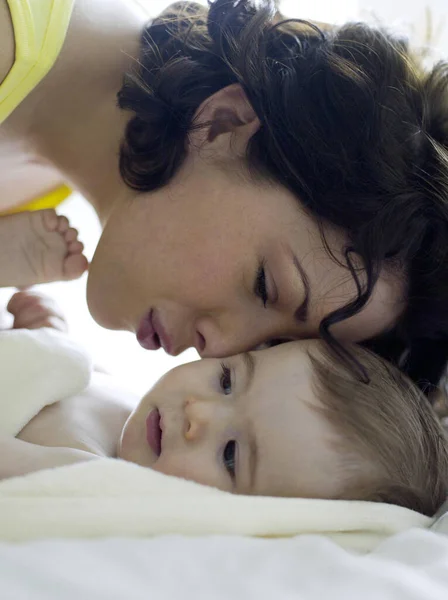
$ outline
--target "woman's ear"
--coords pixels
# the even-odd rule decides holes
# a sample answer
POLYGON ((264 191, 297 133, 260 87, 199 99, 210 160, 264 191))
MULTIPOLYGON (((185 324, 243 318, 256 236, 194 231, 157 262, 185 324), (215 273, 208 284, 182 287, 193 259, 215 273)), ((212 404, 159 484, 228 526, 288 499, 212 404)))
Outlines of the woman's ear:
POLYGON ((189 135, 189 141, 192 148, 202 153, 205 152, 209 155, 224 158, 239 156, 244 156, 248 142, 260 127, 260 122, 240 84, 233 84, 220 90, 205 100, 198 109, 193 120, 193 128, 189 135))

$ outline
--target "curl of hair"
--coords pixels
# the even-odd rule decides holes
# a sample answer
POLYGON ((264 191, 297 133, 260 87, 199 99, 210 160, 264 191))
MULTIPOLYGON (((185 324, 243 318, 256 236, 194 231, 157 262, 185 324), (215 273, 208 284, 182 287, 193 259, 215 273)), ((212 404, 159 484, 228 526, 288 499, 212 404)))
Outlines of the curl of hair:
POLYGON ((177 2, 145 28, 139 69, 127 75, 117 100, 122 108, 133 111, 120 152, 120 170, 125 181, 136 190, 151 191, 168 183, 185 158, 189 132, 197 126, 193 118, 201 102, 225 86, 238 82, 243 88, 262 125, 247 147, 247 164, 251 172, 290 189, 320 224, 328 223, 345 231, 348 239, 346 253, 348 270, 358 283, 358 293, 354 300, 321 321, 321 336, 344 356, 344 348, 333 339, 330 326, 359 312, 368 301, 383 266, 398 269, 407 279, 407 308, 393 330, 366 344, 398 365, 425 389, 437 383, 448 357, 448 65, 441 63, 426 75, 412 62, 406 43, 381 30, 357 23, 325 30, 302 20, 281 20, 272 0, 213 0, 207 9, 193 2, 177 2), (364 263, 367 284, 361 286, 350 260, 355 253, 364 263))

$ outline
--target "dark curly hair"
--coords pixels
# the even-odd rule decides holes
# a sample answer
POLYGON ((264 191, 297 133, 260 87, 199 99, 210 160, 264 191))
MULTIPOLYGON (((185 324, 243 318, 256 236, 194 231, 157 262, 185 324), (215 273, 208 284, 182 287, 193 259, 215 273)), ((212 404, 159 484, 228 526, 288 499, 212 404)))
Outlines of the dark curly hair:
POLYGON ((177 2, 144 29, 139 69, 127 75, 118 96, 119 107, 135 112, 129 122, 120 153, 120 171, 127 185, 144 192, 160 188, 173 177, 185 157, 188 134, 196 126, 192 119, 203 100, 227 85, 240 83, 262 125, 247 147, 247 165, 251 171, 290 189, 320 224, 329 223, 345 231, 349 240, 345 252, 347 266, 358 285, 357 298, 326 317, 320 325, 320 335, 337 350, 338 342, 331 336, 331 326, 359 312, 370 298, 381 268, 388 264, 400 268, 407 278, 407 307, 392 331, 364 343, 396 364, 426 391, 437 384, 448 359, 448 65, 442 62, 426 74, 413 61, 406 42, 382 30, 358 23, 325 29, 301 20, 281 20, 272 0, 210 0, 208 9, 193 2, 177 2), (367 283, 361 286, 352 257, 362 257, 367 283))

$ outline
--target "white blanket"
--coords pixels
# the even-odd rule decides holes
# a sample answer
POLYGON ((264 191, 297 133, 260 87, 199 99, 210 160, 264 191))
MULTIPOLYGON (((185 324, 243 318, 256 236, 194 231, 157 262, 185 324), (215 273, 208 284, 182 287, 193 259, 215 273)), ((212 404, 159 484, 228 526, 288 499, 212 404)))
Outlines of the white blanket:
POLYGON ((71 341, 67 336, 50 329, 28 330, 20 330, 0 331, 0 434, 17 435, 20 431, 43 407, 75 394, 84 389, 89 383, 91 372, 91 362, 86 352, 71 341))
MULTIPOLYGON (((402 508, 372 503, 236 496, 180 479, 171 477, 128 463, 112 459, 100 459, 90 462, 47 470, 0 482, 0 540, 19 541, 52 537, 144 536, 173 533, 193 535, 208 534, 237 534, 276 537, 315 533, 325 534, 345 547, 362 551, 370 551, 386 537, 416 527, 429 527, 431 519, 402 508)), ((16 331, 0 334, 0 360, 1 370, 0 421, 3 433, 16 435, 22 426, 45 405, 80 391, 87 383, 90 364, 84 353, 63 336, 50 331, 16 331)))
POLYGON ((448 538, 425 530, 413 529, 387 539, 371 553, 361 556, 344 550, 322 536, 298 536, 294 538, 269 540, 229 536, 185 537, 174 535, 146 539, 50 540, 20 544, 0 543, 0 598, 6 600, 278 600, 446 600, 448 596, 448 538))

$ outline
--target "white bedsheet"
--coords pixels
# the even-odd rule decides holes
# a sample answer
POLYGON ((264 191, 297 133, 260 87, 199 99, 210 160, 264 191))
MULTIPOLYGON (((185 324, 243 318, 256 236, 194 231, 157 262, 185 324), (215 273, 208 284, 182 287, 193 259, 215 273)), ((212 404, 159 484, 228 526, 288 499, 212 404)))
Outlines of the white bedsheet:
POLYGON ((0 599, 5 600, 206 600, 222 599, 243 600, 363 600, 446 600, 448 596, 448 537, 425 530, 409 530, 386 540, 371 554, 362 556, 349 553, 322 536, 303 536, 286 539, 266 540, 227 536, 189 538, 178 536, 166 536, 149 539, 115 539, 91 541, 45 541, 14 545, 0 543, 0 599))

